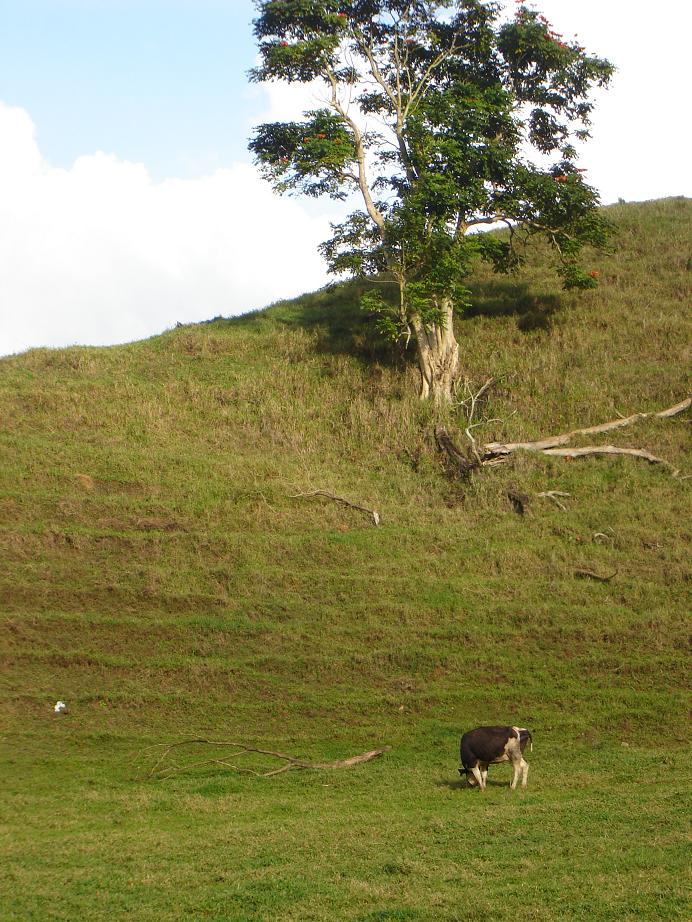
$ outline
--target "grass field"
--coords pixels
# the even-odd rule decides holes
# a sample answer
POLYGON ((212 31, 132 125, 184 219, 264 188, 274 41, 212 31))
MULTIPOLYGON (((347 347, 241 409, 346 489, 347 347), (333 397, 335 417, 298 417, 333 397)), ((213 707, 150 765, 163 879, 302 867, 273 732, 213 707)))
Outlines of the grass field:
MULTIPOLYGON (((690 747, 689 742, 690 481, 632 458, 573 461, 522 454, 464 484, 447 476, 433 438, 434 414, 415 400, 415 366, 374 341, 357 306, 357 286, 347 284, 235 319, 178 328, 146 342, 105 349, 36 350, 0 361, 0 490, 1 814, 0 920, 312 920, 671 919, 689 918, 690 747), (160 743, 193 737, 237 741, 322 762, 389 745, 384 757, 348 770, 289 772, 266 779, 211 763, 164 779, 148 777, 160 743), (528 791, 510 793, 508 767, 492 767, 486 794, 466 788, 457 775, 459 734, 482 723, 517 723, 535 733, 528 791), (377 529, 368 515, 305 492, 326 490, 381 513, 377 529), (532 496, 527 516, 515 515, 505 493, 510 485, 532 496), (543 490, 565 490, 565 511, 534 495, 543 490), (615 576, 607 583, 575 578, 579 567, 615 576), (69 714, 52 714, 57 699, 68 702, 69 714)), ((692 201, 673 199, 609 209, 620 230, 613 254, 592 256, 602 285, 583 295, 563 295, 538 252, 520 276, 497 280, 480 269, 473 280, 474 307, 457 325, 470 387, 496 376, 477 436, 481 441, 537 437, 673 405, 690 393, 692 201)), ((667 420, 642 420, 599 441, 648 449, 690 473, 688 412, 667 420)), ((259 771, 277 768, 276 760, 223 753, 234 765, 259 771)), ((175 754, 178 766, 219 755, 219 748, 199 746, 175 754)), ((464 409, 456 406, 444 421, 460 442, 464 409)))

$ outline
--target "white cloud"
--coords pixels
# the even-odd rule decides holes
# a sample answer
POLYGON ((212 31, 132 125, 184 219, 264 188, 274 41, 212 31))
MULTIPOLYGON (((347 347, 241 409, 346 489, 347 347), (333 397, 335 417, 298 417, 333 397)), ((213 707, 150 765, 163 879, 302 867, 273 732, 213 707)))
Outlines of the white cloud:
POLYGON ((251 86, 248 91, 252 99, 258 103, 259 114, 251 120, 253 125, 266 122, 300 120, 305 111, 329 107, 329 93, 325 81, 318 79, 307 84, 278 81, 270 81, 251 86))
MULTIPOLYGON (((315 247, 329 235, 328 219, 341 213, 340 206, 277 197, 250 164, 238 163, 202 178, 154 183, 144 166, 101 153, 79 157, 69 170, 54 168, 42 158, 29 113, 0 103, 0 355, 33 346, 78 343, 105 344, 146 337, 179 322, 193 322, 221 314, 231 316, 322 285, 328 276, 315 247)), ((586 0, 570 5, 561 0, 541 0, 537 3, 569 39, 576 31, 589 50, 612 59, 618 68, 611 90, 599 95, 591 140, 581 151, 580 162, 607 204, 620 197, 635 200, 692 193, 687 153, 692 142, 692 123, 687 117, 687 43, 692 25, 692 6, 673 0, 659 0, 654 16, 644 0, 607 4, 600 0, 586 0)), ((267 84, 247 91, 257 95, 258 122, 299 118, 304 109, 322 105, 325 87, 267 84)))
POLYGON ((609 90, 595 92, 596 106, 593 115, 592 138, 580 148, 580 164, 588 169, 587 178, 600 192, 603 204, 611 203, 621 197, 629 202, 692 193, 687 151, 692 143, 692 123, 686 115, 688 109, 689 63, 688 43, 692 20, 692 5, 674 0, 657 0, 656 4, 639 0, 608 2, 601 0, 582 0, 578 3, 566 3, 562 0, 537 0, 536 5, 569 41, 576 34, 588 52, 608 58, 617 68, 609 90))
POLYGON ((200 179, 153 182, 143 165, 124 162, 103 152, 78 158, 69 170, 54 168, 42 159, 28 112, 0 104, 0 355, 39 345, 108 344, 149 336, 179 322, 192 322, 218 315, 237 314, 322 285, 327 279, 325 267, 315 248, 330 233, 326 214, 308 214, 298 202, 276 196, 251 165, 237 164, 200 179))

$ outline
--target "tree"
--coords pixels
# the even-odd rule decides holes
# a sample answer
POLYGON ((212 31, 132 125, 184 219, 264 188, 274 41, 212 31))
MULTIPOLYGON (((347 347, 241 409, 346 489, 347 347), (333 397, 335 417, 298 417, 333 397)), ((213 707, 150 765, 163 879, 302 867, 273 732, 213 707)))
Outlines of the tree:
POLYGON ((415 339, 421 376, 421 397, 449 401, 461 367, 453 315, 470 303, 465 281, 476 258, 488 260, 496 271, 508 272, 522 263, 525 242, 538 234, 548 238, 565 288, 595 287, 596 273, 587 273, 579 260, 584 245, 604 246, 609 224, 598 208, 598 196, 578 167, 574 141, 587 139, 593 87, 607 84, 614 68, 553 30, 547 19, 521 2, 512 17, 504 15, 500 3, 481 0, 255 0, 259 15, 253 23, 262 62, 250 75, 254 81, 320 82, 324 89, 323 105, 304 113, 302 121, 260 124, 249 144, 258 164, 277 191, 343 199, 356 191, 363 206, 332 228, 333 236, 320 247, 332 271, 372 279, 363 304, 377 316, 379 330, 394 338, 415 339), (471 232, 499 221, 509 228, 506 236, 471 232), (548 166, 532 163, 525 151, 537 152, 548 166))

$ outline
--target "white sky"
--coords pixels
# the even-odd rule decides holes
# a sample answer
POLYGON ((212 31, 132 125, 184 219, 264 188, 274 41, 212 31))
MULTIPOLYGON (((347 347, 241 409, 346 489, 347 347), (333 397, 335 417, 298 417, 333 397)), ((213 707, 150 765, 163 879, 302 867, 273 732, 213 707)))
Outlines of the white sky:
POLYGON ((327 275, 315 247, 330 232, 325 217, 312 215, 296 200, 277 197, 249 163, 236 163, 205 177, 153 182, 144 165, 130 163, 102 153, 81 156, 69 169, 52 167, 41 158, 27 112, 0 104, 0 238, 0 355, 37 345, 108 344, 146 337, 176 324, 241 313, 324 284, 327 275))
MULTIPOLYGON (((184 129, 169 133, 158 123, 148 136, 146 119, 133 132, 126 109, 118 129, 117 81, 103 98, 111 113, 107 152, 95 118, 78 118, 61 88, 59 67, 47 80, 32 86, 7 80, 0 59, 0 356, 38 345, 108 344, 146 337, 176 324, 236 314, 321 286, 328 277, 315 247, 329 234, 328 219, 338 217, 337 206, 277 197, 257 174, 244 147, 253 122, 295 116, 296 94, 279 87, 246 89, 246 62, 240 54, 235 87, 229 82, 224 103, 242 143, 223 167, 217 155, 201 156, 184 129), (67 124, 80 126, 74 137, 82 149, 67 160, 58 142, 60 121, 45 136, 30 107, 42 112, 52 102, 67 124), (157 132, 165 142, 168 161, 188 164, 177 175, 158 176, 157 132), (131 162, 142 140, 153 163, 131 162)), ((619 68, 610 91, 600 95, 591 139, 580 158, 591 183, 601 190, 603 202, 641 200, 672 195, 692 195, 688 44, 692 29, 692 3, 661 0, 654 5, 622 0, 544 0, 537 5, 566 37, 577 33, 589 51, 608 57, 619 68)), ((196 135, 212 137, 218 113, 210 113, 208 121, 200 119, 196 135)), ((105 79, 89 57, 80 80, 105 79)), ((185 104, 205 107, 204 85, 185 104)), ((146 69, 139 77, 139 93, 147 94, 146 69)), ((76 13, 86 18, 96 15, 83 3, 76 13)), ((74 6, 74 0, 54 0, 55 5, 74 6)), ((173 17, 181 4, 173 1, 169 12, 173 17)), ((171 102, 170 119, 181 119, 171 102)), ((253 39, 248 29, 248 56, 253 39)))

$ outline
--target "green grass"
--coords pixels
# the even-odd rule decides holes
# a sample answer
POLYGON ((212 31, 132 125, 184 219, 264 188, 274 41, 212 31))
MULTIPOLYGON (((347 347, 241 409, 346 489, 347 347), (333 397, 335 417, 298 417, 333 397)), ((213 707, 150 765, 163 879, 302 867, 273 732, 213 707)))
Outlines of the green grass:
POLYGON ((684 788, 682 754, 669 755, 660 775, 657 756, 645 748, 615 746, 595 739, 571 745, 569 759, 559 755, 561 736, 544 733, 541 754, 534 752, 532 785, 525 794, 512 795, 504 785, 509 772, 498 768, 485 796, 463 789, 450 773, 449 751, 454 749, 455 729, 451 720, 447 726, 428 721, 410 727, 411 741, 380 761, 348 772, 288 774, 271 781, 209 771, 163 783, 135 783, 126 766, 123 741, 101 740, 115 755, 107 777, 83 758, 84 740, 59 740, 52 757, 40 763, 27 752, 14 763, 22 772, 6 792, 9 805, 19 813, 27 808, 26 782, 32 783, 31 814, 15 831, 4 852, 11 862, 6 918, 101 918, 257 920, 274 919, 456 919, 521 916, 530 919, 584 919, 685 918, 684 788), (63 790, 59 816, 45 781, 48 772, 53 786, 63 790))
MULTIPOLYGON (((36 350, 0 361, 0 701, 1 919, 284 920, 403 920, 687 918, 683 850, 689 840, 689 482, 635 459, 562 460, 524 455, 463 484, 446 476, 432 436, 433 413, 415 399, 415 366, 373 340, 357 305, 358 286, 346 284, 242 317, 175 329, 146 342, 105 349, 36 350), (382 759, 347 771, 293 772, 266 779, 210 765, 160 781, 147 778, 154 743, 199 735, 230 739, 324 762, 382 745, 393 747, 382 759), (508 792, 509 769, 496 767, 485 796, 462 786, 457 773, 458 734, 473 725, 500 722, 531 726, 535 742, 527 793, 508 792), (530 494, 551 488, 568 491, 565 512, 533 495, 527 517, 516 516, 505 495, 510 484, 530 494), (382 524, 327 500, 293 494, 324 489, 381 512, 382 524), (616 575, 608 584, 574 578, 579 567, 616 575), (68 701, 70 714, 53 716, 56 699, 68 701)), ((671 405, 690 393, 692 201, 671 199, 610 209, 620 229, 617 251, 592 257, 603 284, 581 296, 560 293, 539 251, 519 277, 497 280, 481 269, 473 278, 474 306, 457 326, 471 387, 498 376, 476 435, 482 441, 535 437, 671 405)), ((646 448, 688 471, 689 413, 609 433, 605 442, 646 448)), ((444 421, 460 441, 461 407, 444 421)), ((255 770, 276 765, 244 759, 255 770)))

